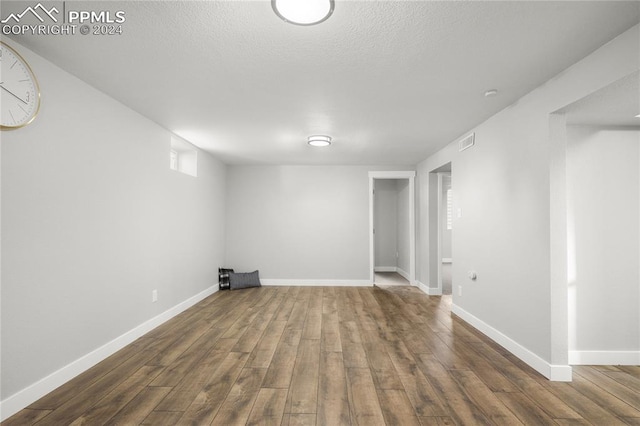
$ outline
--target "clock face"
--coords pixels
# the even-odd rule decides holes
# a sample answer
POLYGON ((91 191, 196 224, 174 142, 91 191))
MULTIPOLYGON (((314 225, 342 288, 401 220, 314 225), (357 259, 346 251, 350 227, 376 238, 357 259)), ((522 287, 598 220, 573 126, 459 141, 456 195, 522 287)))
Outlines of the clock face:
POLYGON ((0 77, 0 129, 7 130, 23 127, 33 121, 38 112, 40 104, 40 94, 38 84, 34 75, 29 66, 19 54, 7 45, 0 42, 0 62, 1 66, 0 77))

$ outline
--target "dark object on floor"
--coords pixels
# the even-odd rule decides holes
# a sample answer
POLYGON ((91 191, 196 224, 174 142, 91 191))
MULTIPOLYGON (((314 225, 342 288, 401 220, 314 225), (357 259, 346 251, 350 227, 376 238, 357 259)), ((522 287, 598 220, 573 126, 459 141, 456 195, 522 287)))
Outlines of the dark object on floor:
POLYGON ((259 271, 258 270, 248 273, 229 273, 230 288, 233 290, 238 289, 254 287, 260 287, 261 285, 259 278, 259 271))
POLYGON ((219 268, 219 289, 222 290, 229 290, 230 288, 229 273, 233 273, 234 271, 233 269, 225 268, 219 268))

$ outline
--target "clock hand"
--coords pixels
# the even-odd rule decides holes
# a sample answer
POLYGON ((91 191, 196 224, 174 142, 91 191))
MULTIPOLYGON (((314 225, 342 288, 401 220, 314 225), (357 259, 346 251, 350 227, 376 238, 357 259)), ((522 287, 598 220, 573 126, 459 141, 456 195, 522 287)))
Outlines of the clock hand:
POLYGON ((10 91, 2 85, 0 85, 0 87, 6 91, 17 99, 24 103, 24 104, 28 104, 28 103, 18 96, 14 94, 14 93, 10 91))

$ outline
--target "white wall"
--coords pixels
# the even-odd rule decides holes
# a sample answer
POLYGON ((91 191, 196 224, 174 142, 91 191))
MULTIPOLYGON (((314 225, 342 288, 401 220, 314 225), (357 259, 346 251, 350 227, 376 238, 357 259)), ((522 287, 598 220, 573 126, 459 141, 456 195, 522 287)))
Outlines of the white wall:
POLYGON ((396 180, 388 179, 377 179, 374 181, 375 189, 375 211, 374 215, 375 225, 375 267, 380 268, 397 268, 397 259, 396 255, 397 251, 398 235, 398 192, 396 180))
POLYGON ((636 26, 475 128, 476 146, 459 154, 455 141, 418 165, 420 217, 418 279, 432 289, 436 283, 428 282, 433 267, 430 249, 429 218, 425 218, 425 212, 434 213, 429 204, 430 172, 451 161, 453 170, 452 184, 455 189, 455 208, 461 208, 462 216, 454 221, 453 246, 453 281, 455 286, 462 285, 463 295, 459 296, 454 288, 453 308, 456 313, 482 330, 546 376, 564 380, 570 377, 566 344, 568 336, 566 294, 566 282, 552 282, 551 248, 566 243, 566 235, 551 227, 552 220, 567 220, 552 207, 559 203, 551 189, 559 183, 551 179, 551 164, 561 164, 564 151, 554 149, 550 142, 549 114, 637 70, 639 66, 640 37, 636 26), (469 270, 477 271, 478 280, 474 282, 466 278, 469 270))
POLYGON ((636 364, 640 362, 640 231, 638 220, 640 213, 640 131, 629 129, 612 130, 574 127, 570 127, 568 133, 567 172, 569 240, 569 347, 572 364, 636 364))
POLYGON ((408 279, 410 272, 410 224, 409 207, 410 187, 408 179, 399 179, 397 182, 397 192, 398 196, 397 209, 397 243, 398 257, 397 266, 399 271, 404 277, 408 279))
POLYGON ((268 283, 331 283, 363 284, 369 282, 369 189, 368 172, 380 170, 407 170, 411 168, 364 166, 229 166, 227 180, 227 224, 226 265, 240 271, 260 270, 260 277, 268 283))
MULTIPOLYGON (((12 43, 30 63, 41 85, 42 105, 39 116, 27 128, 2 133, 2 225, 2 301, 1 310, 2 338, 1 393, 3 401, 25 391, 29 386, 184 301, 217 284, 217 267, 223 263, 224 226, 225 166, 207 154, 200 152, 197 178, 169 170, 170 133, 24 48, 12 43), (152 289, 158 289, 159 301, 151 304, 152 289)), ((3 416, 9 415, 7 403, 3 405, 3 416)))

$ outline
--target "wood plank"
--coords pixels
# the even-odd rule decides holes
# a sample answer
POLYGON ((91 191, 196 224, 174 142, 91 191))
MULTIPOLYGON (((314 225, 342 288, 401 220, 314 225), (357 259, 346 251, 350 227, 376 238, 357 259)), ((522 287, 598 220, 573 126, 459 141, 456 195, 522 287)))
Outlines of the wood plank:
POLYGON ((260 340, 252 352, 247 362, 247 366, 253 368, 268 368, 275 353, 283 333, 286 325, 286 321, 279 320, 281 321, 272 320, 268 325, 263 334, 260 340))
MULTIPOLYGON (((609 393, 621 400, 636 410, 640 410, 640 380, 634 382, 637 386, 635 390, 625 384, 618 382, 613 378, 590 367, 582 366, 574 366, 574 372, 592 384, 609 393)), ((640 417, 640 415, 629 416, 624 409, 616 414, 622 417, 640 417)), ((629 381, 625 382, 633 387, 629 381)), ((628 374, 624 377, 631 377, 628 374)))
POLYGON ((74 426, 101 424, 103 419, 108 418, 120 410, 142 392, 147 384, 153 380, 164 368, 160 366, 143 366, 131 376, 70 424, 74 426))
POLYGON ((239 339, 236 345, 232 349, 233 352, 240 352, 251 353, 262 337, 263 334, 270 322, 272 314, 266 314, 260 313, 248 327, 239 339))
POLYGON ((316 426, 316 414, 290 414, 286 416, 288 420, 287 424, 290 426, 316 426))
POLYGON ((341 345, 343 349, 343 360, 346 368, 363 368, 368 367, 368 362, 357 325, 355 321, 345 321, 340 323, 340 330, 341 345))
POLYGON ((303 330, 302 339, 321 339, 322 321, 323 287, 316 287, 312 289, 306 318, 303 330))
POLYGON ((347 368, 346 370, 349 399, 351 406, 351 419, 353 425, 371 426, 378 425, 385 425, 384 417, 380 405, 371 373, 369 368, 347 368))
POLYGON ((318 396, 319 370, 320 341, 313 339, 301 339, 291 380, 290 389, 287 406, 290 407, 287 412, 292 414, 301 413, 316 413, 318 396))
POLYGON ((422 426, 454 426, 456 425, 454 421, 451 417, 419 417, 419 421, 420 421, 422 426))
POLYGON ((263 379, 266 373, 266 369, 244 368, 231 388, 220 409, 213 420, 212 425, 225 426, 235 424, 246 424, 252 409, 254 401, 257 397, 263 379))
POLYGON ((473 403, 450 374, 437 360, 433 355, 427 354, 419 354, 417 357, 418 366, 449 408, 449 413, 456 423, 461 424, 487 425, 491 424, 480 409, 473 403))
POLYGON ((180 382, 188 372, 192 370, 212 349, 212 345, 223 333, 222 329, 213 328, 204 333, 194 344, 185 351, 173 362, 156 377, 150 386, 162 386, 160 387, 174 386, 180 382))
POLYGON ((290 329, 285 329, 280 340, 268 369, 263 383, 263 387, 274 388, 289 388, 298 351, 298 348, 302 333, 302 328, 294 328, 290 329))
POLYGON ((493 424, 500 425, 516 425, 523 424, 518 419, 495 395, 478 377, 473 371, 461 370, 451 370, 450 374, 458 383, 463 390, 475 404, 493 424))
POLYGON ((318 391, 318 405, 317 420, 320 425, 348 425, 351 423, 350 419, 349 402, 345 369, 341 352, 331 352, 321 351, 320 356, 320 371, 318 391))
POLYGON ((203 424, 210 424, 217 413, 231 387, 239 376, 245 363, 249 355, 245 353, 235 352, 229 352, 228 354, 186 410, 178 423, 203 424))
POLYGON ((173 426, 177 425, 180 418, 183 414, 183 412, 157 411, 152 411, 145 419, 140 425, 147 426, 173 426))
POLYGON ((361 334, 363 342, 362 344, 376 385, 376 389, 404 389, 401 381, 392 361, 386 351, 384 341, 378 336, 376 332, 372 330, 362 329, 361 334))
POLYGON ((584 419, 595 425, 605 425, 609 426, 624 425, 624 423, 610 412, 600 406, 599 402, 590 399, 575 389, 572 384, 561 382, 550 382, 546 384, 548 389, 576 412, 584 419))
POLYGON ((20 411, 8 419, 2 422, 2 426, 19 426, 30 425, 35 424, 51 413, 54 410, 48 410, 32 409, 28 408, 20 411))
MULTIPOLYGON (((640 411, 632 407, 632 406, 615 396, 607 390, 586 379, 580 373, 573 376, 572 387, 573 388, 593 401, 599 401, 599 404, 607 407, 607 411, 615 416, 620 417, 636 418, 640 416, 640 411)), ((625 394, 625 396, 631 399, 635 405, 640 404, 638 395, 633 395, 625 394)))
MULTIPOLYGON (((178 411, 185 412, 197 396, 209 383, 214 373, 220 368, 220 364, 228 357, 229 349, 225 350, 213 350, 191 370, 186 373, 184 378, 179 382, 159 405, 157 410, 162 411, 178 411)), ((228 342, 226 346, 234 345, 237 339, 221 339, 216 343, 228 342)))
POLYGON ((259 391, 247 422, 248 426, 258 425, 273 426, 281 425, 284 413, 288 390, 284 389, 261 388, 259 391))
POLYGON ((386 424, 391 425, 416 426, 420 426, 420 422, 417 417, 412 405, 407 396, 404 390, 392 389, 379 389, 378 393, 380 404, 386 424))
POLYGON ((147 416, 150 414, 157 405, 169 392, 172 389, 168 387, 145 387, 142 391, 111 419, 104 424, 107 425, 141 424, 147 416))
POLYGON ((543 426, 556 424, 553 420, 547 413, 524 394, 520 392, 513 392, 509 393, 495 393, 498 399, 510 410, 514 413, 523 424, 530 425, 538 425, 543 426))

